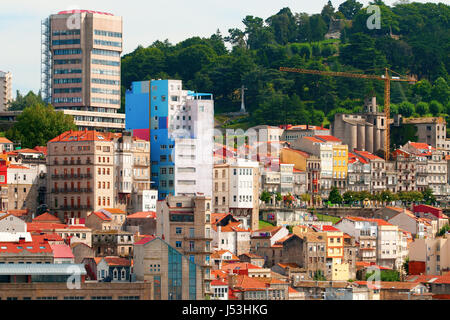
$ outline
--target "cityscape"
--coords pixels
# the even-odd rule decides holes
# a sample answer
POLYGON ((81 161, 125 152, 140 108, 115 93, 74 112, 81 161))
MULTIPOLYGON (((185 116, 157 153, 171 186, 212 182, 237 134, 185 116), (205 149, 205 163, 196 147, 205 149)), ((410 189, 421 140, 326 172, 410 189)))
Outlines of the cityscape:
POLYGON ((369 4, 349 1, 324 1, 322 11, 312 15, 285 8, 265 19, 248 15, 242 20, 245 29, 234 28, 223 34, 218 30, 208 38, 194 36, 176 44, 160 40, 147 47, 140 46, 130 53, 124 52, 126 18, 109 12, 84 9, 55 9, 34 28, 40 28, 40 91, 13 94, 14 72, 0 70, 0 300, 219 300, 223 301, 322 300, 450 300, 450 128, 446 128, 450 113, 449 76, 450 6, 444 3, 399 1, 390 5, 379 0, 369 4))

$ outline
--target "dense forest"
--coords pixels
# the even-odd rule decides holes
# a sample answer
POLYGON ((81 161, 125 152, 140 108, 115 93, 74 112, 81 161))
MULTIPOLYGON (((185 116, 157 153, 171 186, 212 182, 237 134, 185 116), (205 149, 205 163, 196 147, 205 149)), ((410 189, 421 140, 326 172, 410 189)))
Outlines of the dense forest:
POLYGON ((354 0, 347 0, 336 9, 329 1, 318 14, 296 13, 285 7, 277 13, 265 19, 249 15, 242 19, 245 29, 233 28, 224 36, 219 30, 208 38, 193 37, 172 45, 168 40, 155 42, 147 48, 140 46, 122 57, 122 111, 125 98, 125 91, 131 87, 131 82, 161 78, 182 79, 186 89, 214 93, 216 114, 237 111, 240 107, 240 89, 243 84, 246 88, 246 106, 251 115, 247 121, 252 125, 263 123, 275 125, 286 123, 297 124, 301 123, 320 124, 333 119, 334 113, 361 111, 365 97, 376 94, 379 106, 383 106, 383 81, 297 74, 278 71, 280 66, 335 71, 342 71, 381 75, 386 67, 400 74, 416 76, 419 81, 414 85, 398 82, 392 83, 391 94, 392 114, 398 113, 407 116, 450 114, 449 92, 450 48, 450 6, 444 4, 414 3, 402 0, 390 7, 380 0, 371 2, 381 8, 381 28, 372 30, 367 27, 367 20, 373 15, 362 4, 354 0), (340 31, 340 39, 327 39, 326 35, 330 29, 330 23, 340 31))

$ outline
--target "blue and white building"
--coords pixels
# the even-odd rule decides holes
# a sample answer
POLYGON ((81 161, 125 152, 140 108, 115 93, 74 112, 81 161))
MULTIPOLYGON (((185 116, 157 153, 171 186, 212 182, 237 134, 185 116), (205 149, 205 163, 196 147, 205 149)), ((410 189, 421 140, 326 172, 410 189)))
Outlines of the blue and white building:
POLYGON ((132 82, 132 89, 126 92, 126 130, 149 129, 149 137, 151 145, 151 180, 155 183, 154 186, 158 188, 159 200, 165 199, 169 195, 194 195, 201 192, 206 196, 212 197, 213 146, 214 126, 214 102, 212 94, 197 93, 182 89, 182 80, 153 80, 149 81, 132 82))

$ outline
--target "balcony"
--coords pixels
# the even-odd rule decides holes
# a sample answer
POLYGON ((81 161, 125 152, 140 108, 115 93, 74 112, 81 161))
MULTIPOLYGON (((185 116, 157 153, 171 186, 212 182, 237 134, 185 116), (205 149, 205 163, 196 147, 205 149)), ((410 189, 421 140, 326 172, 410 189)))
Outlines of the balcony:
POLYGON ((60 210, 91 210, 93 209, 92 205, 64 205, 59 207, 60 210))
POLYGON ((193 235, 188 235, 190 236, 186 236, 185 235, 184 240, 200 240, 211 241, 214 239, 210 237, 204 237, 193 235))

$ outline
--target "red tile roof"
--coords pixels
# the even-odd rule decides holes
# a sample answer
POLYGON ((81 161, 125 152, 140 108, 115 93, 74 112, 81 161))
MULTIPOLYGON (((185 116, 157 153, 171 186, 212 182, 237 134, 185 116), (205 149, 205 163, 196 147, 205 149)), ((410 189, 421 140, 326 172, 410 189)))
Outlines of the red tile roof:
POLYGON ((9 144, 14 143, 8 139, 4 137, 0 137, 0 143, 3 144, 9 144))
POLYGON ((0 242, 0 254, 9 253, 21 253, 25 251, 32 253, 51 253, 53 252, 48 242, 44 242, 39 239, 34 239, 29 242, 18 243, 20 242, 0 242))
POLYGON ((81 131, 75 131, 71 130, 63 133, 48 142, 64 142, 87 141, 110 141, 112 136, 107 134, 95 131, 87 131, 89 130, 81 131))
POLYGON ((315 137, 305 136, 307 137, 304 137, 302 138, 316 143, 324 143, 324 141, 319 139, 315 137))
POLYGON ((431 148, 431 150, 436 149, 434 148, 429 145, 425 143, 410 142, 409 144, 413 147, 417 149, 427 149, 427 150, 431 148))
POLYGON ((75 257, 74 256, 71 249, 68 245, 64 244, 50 244, 50 246, 53 251, 54 258, 67 258, 71 259, 75 257))
POLYGON ((103 258, 109 266, 131 266, 131 261, 125 258, 123 258, 115 256, 108 256, 103 258))
POLYGON ((151 218, 155 219, 156 217, 156 212, 152 211, 148 211, 146 212, 137 212, 133 214, 127 216, 126 218, 129 219, 138 219, 147 218, 151 218))
POLYGON ((102 220, 105 221, 112 221, 110 220, 112 219, 107 216, 102 212, 96 211, 94 211, 90 214, 96 216, 102 220))
POLYGON ((224 280, 225 279, 221 279, 219 280, 215 280, 211 281, 210 285, 213 286, 228 286, 228 281, 224 280))
POLYGON ((383 160, 383 159, 367 151, 360 151, 355 149, 353 152, 360 156, 364 157, 370 160, 383 160))
POLYGON ((104 208, 103 210, 108 212, 112 214, 125 214, 127 213, 122 210, 117 208, 104 208))
POLYGON ((37 146, 33 148, 33 149, 46 155, 47 155, 47 147, 45 146, 37 146))
POLYGON ((257 269, 261 269, 261 267, 255 265, 250 263, 244 262, 239 262, 235 263, 229 263, 231 264, 224 263, 221 269, 223 271, 227 272, 231 272, 235 270, 240 270, 257 269))
POLYGON ((147 237, 134 243, 134 245, 144 245, 148 243, 156 238, 155 236, 151 236, 147 237))
POLYGON ((61 221, 55 216, 47 212, 44 213, 37 217, 32 220, 34 222, 50 222, 61 223, 61 221))
POLYGON ((336 137, 329 135, 316 135, 315 137, 324 141, 341 142, 342 142, 341 140, 336 137))
POLYGON ((9 164, 7 168, 10 169, 19 169, 28 170, 31 168, 26 167, 21 165, 9 164))

